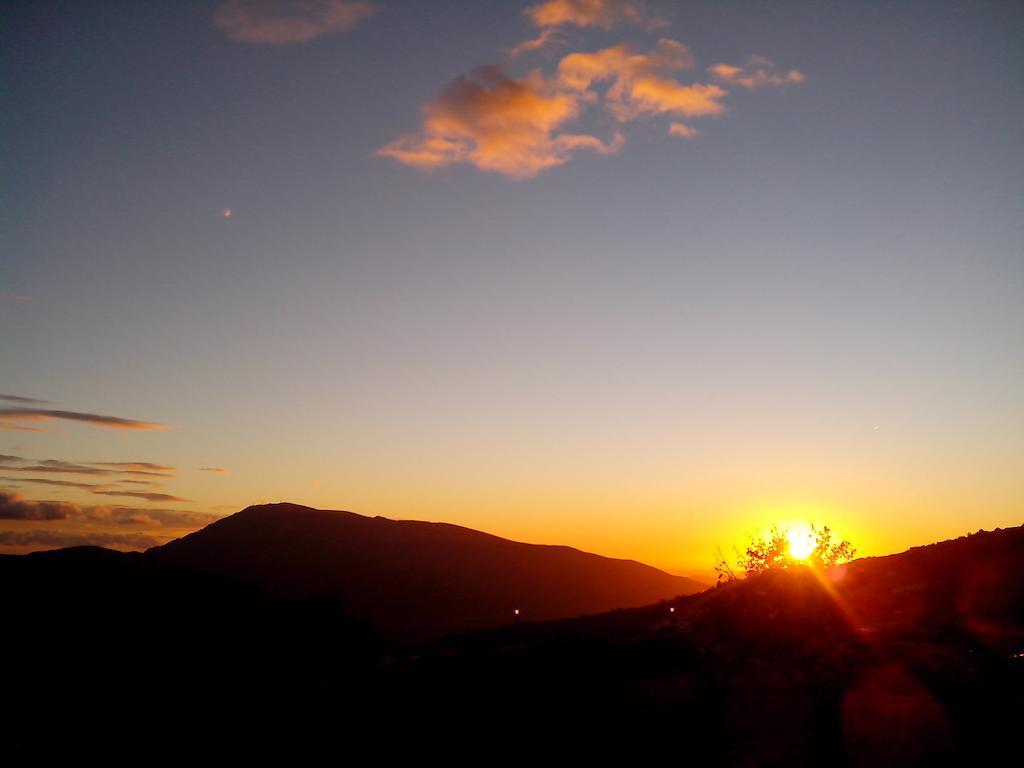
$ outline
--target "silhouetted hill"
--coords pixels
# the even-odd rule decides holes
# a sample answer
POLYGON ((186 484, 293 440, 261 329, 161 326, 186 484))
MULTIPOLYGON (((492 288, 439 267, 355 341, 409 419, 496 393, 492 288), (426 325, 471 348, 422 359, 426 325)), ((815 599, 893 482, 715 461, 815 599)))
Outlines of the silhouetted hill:
POLYGON ((566 547, 524 544, 450 524, 370 518, 349 512, 319 510, 291 504, 253 506, 183 538, 145 552, 147 560, 225 576, 262 587, 272 593, 292 598, 333 597, 351 614, 391 638, 419 640, 465 630, 513 622, 516 608, 523 619, 540 620, 580 615, 633 606, 706 589, 700 583, 632 561, 607 558, 566 547))
POLYGON ((1024 709, 1024 527, 978 534, 885 557, 862 559, 821 575, 804 568, 767 574, 655 605, 568 620, 502 627, 441 639, 389 668, 385 696, 415 712, 443 685, 452 720, 476 722, 478 727, 531 711, 530 723, 542 728, 557 722, 558 738, 583 743, 596 730, 685 734, 687 747, 721 765, 978 765, 1016 747, 1014 732, 1024 709))
MULTIPOLYGON (((1024 711, 1024 528, 982 533, 886 557, 866 558, 821 575, 806 569, 772 573, 636 608, 551 621, 525 621, 438 638, 419 646, 398 645, 375 636, 310 570, 279 578, 294 563, 330 564, 332 558, 291 529, 308 515, 321 538, 365 524, 395 564, 424 549, 421 541, 489 542, 499 558, 534 549, 455 527, 370 520, 353 515, 279 506, 248 510, 205 530, 210 534, 143 554, 123 554, 91 547, 0 558, 7 667, 4 674, 5 754, 29 756, 64 749, 70 756, 105 755, 113 744, 136 755, 178 748, 187 755, 208 754, 210 744, 235 756, 313 749, 396 758, 460 757, 488 763, 495 755, 572 759, 675 760, 725 766, 915 766, 985 764, 1017 754, 1016 727, 1024 711), (213 558, 232 545, 241 549, 230 576, 197 569, 185 554, 213 558), (276 588, 269 592, 244 570, 272 540, 274 556, 255 573, 276 588), (164 554, 184 545, 180 558, 164 554), (404 543, 390 544, 395 529, 404 543)), ((452 568, 484 573, 488 552, 453 560, 452 568)), ((389 589, 420 574, 413 560, 389 589)))

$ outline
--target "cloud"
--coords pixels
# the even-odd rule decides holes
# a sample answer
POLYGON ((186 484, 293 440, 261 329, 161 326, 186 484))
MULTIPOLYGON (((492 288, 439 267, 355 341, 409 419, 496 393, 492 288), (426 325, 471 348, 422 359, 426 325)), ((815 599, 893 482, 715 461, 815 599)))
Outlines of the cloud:
POLYGON ((546 0, 524 10, 524 14, 528 16, 536 27, 551 27, 563 25, 573 25, 579 27, 597 27, 609 30, 620 23, 626 23, 644 26, 651 29, 663 26, 668 23, 663 17, 650 10, 644 0, 546 0))
POLYGON ((750 89, 754 89, 767 86, 779 86, 803 83, 807 77, 798 70, 791 70, 787 72, 780 72, 774 63, 768 59, 760 56, 750 56, 745 66, 739 66, 724 64, 717 64, 708 68, 709 73, 715 78, 721 82, 738 85, 750 89))
POLYGON ((63 531, 34 530, 30 531, 0 531, 0 546, 4 547, 25 549, 34 547, 39 548, 55 548, 77 546, 97 546, 125 550, 145 550, 165 542, 167 537, 159 538, 147 533, 68 532, 63 531))
POLYGON ((177 468, 173 466, 168 466, 145 462, 89 462, 102 467, 111 467, 123 472, 140 471, 163 472, 174 472, 177 468))
POLYGON ((224 467, 203 467, 198 470, 203 472, 222 473, 226 473, 227 471, 224 467))
MULTIPOLYGON (((679 75, 695 67, 694 56, 682 42, 661 38, 650 52, 638 53, 627 42, 596 51, 570 53, 560 60, 552 76, 535 69, 520 77, 509 75, 499 66, 480 67, 467 77, 459 77, 424 107, 425 117, 420 131, 401 137, 378 150, 376 154, 424 170, 463 163, 518 179, 528 179, 547 169, 565 164, 578 150, 587 149, 606 155, 616 153, 626 141, 621 127, 604 140, 589 132, 570 132, 567 127, 590 111, 603 110, 621 126, 643 119, 669 117, 668 135, 691 139, 700 133, 689 121, 725 115, 727 90, 717 83, 680 81, 679 75)), ((804 75, 796 70, 780 74, 767 59, 752 56, 746 69, 717 64, 709 70, 717 80, 751 88, 766 84, 802 82, 804 75)), ((584 8, 596 14, 604 3, 545 3, 533 8, 584 8)), ((543 36, 521 44, 512 53, 544 44, 543 36)))
MULTIPOLYGON (((126 475, 134 477, 170 478, 174 476, 168 472, 151 470, 175 470, 175 467, 147 462, 73 462, 61 460, 49 459, 28 463, 32 460, 17 456, 0 455, 0 465, 6 471, 30 473, 65 474, 85 475, 95 477, 112 478, 114 483, 152 486, 156 483, 152 480, 127 479, 126 475)), ((86 488, 99 488, 104 486, 35 478, 21 479, 7 478, 15 482, 28 482, 43 483, 58 486, 86 488)))
POLYGON ((177 528, 198 528, 220 519, 219 515, 176 509, 151 509, 131 507, 99 505, 79 505, 71 502, 26 500, 17 492, 0 490, 0 519, 46 521, 65 520, 89 523, 105 523, 123 525, 139 525, 143 524, 177 528))
POLYGON ((48 431, 40 428, 9 424, 0 422, 0 431, 17 431, 41 433, 48 431))
POLYGON ((114 473, 110 470, 59 460, 48 459, 29 466, 14 467, 10 466, 4 468, 9 471, 34 472, 68 474, 82 474, 96 476, 108 476, 114 473))
POLYGON ((592 135, 557 132, 562 125, 578 116, 582 107, 581 94, 566 91, 536 71, 517 79, 506 75, 496 66, 478 68, 470 77, 460 77, 424 108, 426 118, 420 134, 404 137, 378 150, 378 154, 421 169, 429 169, 459 163, 469 163, 482 170, 500 173, 513 178, 530 178, 542 170, 564 164, 577 149, 588 149, 604 154, 615 153, 622 141, 617 137, 607 143, 592 135))
POLYGON ((694 138, 699 135, 698 131, 690 126, 677 122, 670 124, 668 131, 670 135, 689 139, 694 138))
POLYGON ((105 428, 142 431, 167 429, 168 425, 109 416, 70 411, 28 408, 16 407, 18 408, 0 408, 0 418, 16 420, 47 420, 58 419, 82 422, 105 428))
POLYGON ((225 31, 230 39, 240 42, 255 44, 282 45, 307 42, 321 36, 348 31, 376 12, 376 6, 366 0, 227 0, 216 10, 214 24, 225 31))
POLYGON ((519 43, 507 51, 509 58, 513 59, 525 53, 537 50, 557 40, 559 36, 556 29, 552 28, 546 28, 536 37, 525 40, 519 43))
POLYGON ((81 509, 77 505, 60 501, 31 501, 23 499, 21 495, 17 493, 0 490, 0 519, 11 520, 63 520, 81 513, 81 509))
POLYGON ((91 522, 109 523, 119 525, 153 525, 174 528, 200 528, 222 518, 217 515, 183 510, 149 509, 145 508, 95 506, 83 508, 82 515, 91 522))
POLYGON ((190 500, 164 493, 146 492, 137 492, 114 490, 94 490, 93 493, 102 495, 141 498, 153 502, 188 502, 190 500))
POLYGON ((11 478, 5 477, 0 479, 9 482, 42 484, 59 487, 65 487, 90 490, 100 488, 105 488, 106 486, 94 484, 69 481, 38 478, 11 478))
POLYGON ((33 398, 7 394, 0 394, 0 400, 2 400, 27 404, 49 404, 50 401, 33 398))
POLYGON ((699 117, 720 115, 726 110, 721 101, 726 94, 719 86, 704 84, 682 84, 664 75, 669 72, 693 68, 693 56, 685 45, 673 40, 661 39, 650 54, 634 54, 627 43, 592 53, 574 53, 563 58, 558 67, 558 79, 567 88, 588 92, 595 83, 610 81, 605 97, 605 105, 619 121, 626 122, 646 115, 673 114, 685 117, 699 117))

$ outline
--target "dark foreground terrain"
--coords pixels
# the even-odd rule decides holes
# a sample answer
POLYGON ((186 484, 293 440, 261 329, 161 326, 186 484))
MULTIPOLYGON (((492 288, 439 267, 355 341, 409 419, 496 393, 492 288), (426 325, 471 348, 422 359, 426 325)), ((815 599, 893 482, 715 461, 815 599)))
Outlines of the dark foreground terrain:
POLYGON ((288 594, 248 581, 143 555, 84 548, 0 559, 5 621, 4 754, 19 756, 199 757, 320 754, 320 759, 361 764, 395 757, 550 762, 599 756, 634 761, 649 758, 710 765, 972 765, 1020 759, 1018 732, 1024 703, 1024 528, 972 535, 888 557, 863 559, 823 576, 803 569, 758 577, 644 607, 551 622, 529 622, 458 634, 415 645, 396 640, 365 617, 354 618, 336 594, 288 594))

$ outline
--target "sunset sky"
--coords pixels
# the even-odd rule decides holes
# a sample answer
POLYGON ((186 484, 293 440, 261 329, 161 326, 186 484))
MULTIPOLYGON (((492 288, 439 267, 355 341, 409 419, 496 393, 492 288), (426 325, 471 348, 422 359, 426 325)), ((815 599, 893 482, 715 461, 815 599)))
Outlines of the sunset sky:
POLYGON ((1024 521, 1024 3, 640 2, 636 0, 196 2, 4 2, 0 13, 0 551, 13 552, 82 543, 144 549, 256 502, 280 500, 394 518, 447 521, 527 542, 563 544, 685 573, 710 567, 716 545, 728 549, 773 522, 826 522, 869 555, 1024 521))

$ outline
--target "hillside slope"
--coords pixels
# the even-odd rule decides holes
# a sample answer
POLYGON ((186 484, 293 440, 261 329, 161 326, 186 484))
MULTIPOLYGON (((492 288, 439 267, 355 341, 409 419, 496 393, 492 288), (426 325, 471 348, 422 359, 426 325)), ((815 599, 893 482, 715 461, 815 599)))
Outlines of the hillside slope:
POLYGON ((415 641, 470 629, 514 622, 517 608, 522 619, 539 620, 573 616, 635 606, 704 590, 703 584, 632 561, 611 559, 566 547, 523 544, 450 524, 371 518, 348 512, 319 510, 290 504, 253 506, 185 537, 144 553, 147 560, 217 574, 259 585, 273 593, 294 598, 330 596, 339 600, 346 612, 392 638, 415 641))

